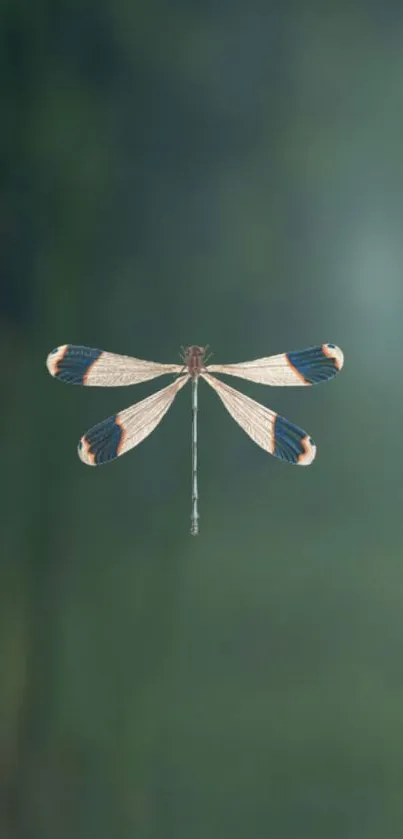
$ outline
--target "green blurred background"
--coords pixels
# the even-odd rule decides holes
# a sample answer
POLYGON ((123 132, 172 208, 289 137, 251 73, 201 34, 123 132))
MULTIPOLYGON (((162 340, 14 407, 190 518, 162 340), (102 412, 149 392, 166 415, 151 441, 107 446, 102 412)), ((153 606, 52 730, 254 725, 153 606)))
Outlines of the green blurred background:
POLYGON ((390 2, 308 2, 152 0, 4 0, 0 7, 2 101, 1 282, 2 432, 0 636, 0 838, 9 839, 395 839, 403 835, 403 599, 401 483, 403 254, 403 6, 390 2), (343 375, 323 388, 279 390, 239 382, 244 391, 308 429, 318 445, 318 457, 311 469, 293 469, 267 456, 244 435, 204 383, 199 387, 201 536, 190 538, 190 388, 182 391, 159 429, 131 454, 102 470, 85 469, 75 454, 78 437, 94 423, 156 390, 166 379, 120 390, 68 388, 50 379, 43 364, 49 349, 68 341, 164 362, 176 362, 181 344, 209 343, 216 362, 234 362, 324 342, 340 343, 347 357, 343 375))

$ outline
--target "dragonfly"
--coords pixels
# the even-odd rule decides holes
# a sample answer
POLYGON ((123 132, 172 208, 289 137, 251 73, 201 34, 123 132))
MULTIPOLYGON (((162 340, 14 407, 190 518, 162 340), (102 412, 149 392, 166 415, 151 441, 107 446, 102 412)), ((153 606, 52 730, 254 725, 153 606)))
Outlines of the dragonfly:
POLYGON ((309 386, 329 380, 341 371, 344 361, 343 351, 334 344, 326 343, 301 350, 274 355, 240 363, 222 364, 206 364, 209 359, 208 348, 194 345, 182 348, 181 363, 171 364, 154 362, 83 346, 68 344, 57 347, 47 356, 47 367, 50 374, 60 381, 77 385, 111 387, 133 385, 165 375, 173 376, 174 380, 168 385, 142 400, 98 423, 82 436, 78 445, 78 454, 84 464, 96 466, 110 462, 135 447, 155 429, 169 409, 177 394, 190 379, 192 386, 192 488, 191 535, 199 533, 198 452, 198 382, 201 377, 215 390, 228 412, 257 445, 270 454, 287 463, 304 466, 311 464, 316 456, 316 447, 312 437, 299 427, 275 412, 217 378, 215 374, 225 374, 265 385, 280 386, 309 386))

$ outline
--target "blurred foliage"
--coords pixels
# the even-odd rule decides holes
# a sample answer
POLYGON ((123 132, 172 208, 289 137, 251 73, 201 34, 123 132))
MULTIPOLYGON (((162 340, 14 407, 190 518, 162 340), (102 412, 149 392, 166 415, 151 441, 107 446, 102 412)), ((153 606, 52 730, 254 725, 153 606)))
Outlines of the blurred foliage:
POLYGON ((400 435, 403 405, 400 370, 403 252, 402 235, 403 9, 395 2, 215 2, 95 0, 5 0, 0 4, 1 76, 3 81, 0 329, 3 404, 0 623, 0 839, 323 839, 395 839, 403 834, 403 645, 400 435), (43 361, 51 347, 70 341, 160 361, 176 361, 181 343, 210 343, 216 361, 238 361, 324 341, 338 342, 346 352, 346 371, 328 387, 282 392, 244 383, 245 391, 309 429, 318 445, 318 460, 310 470, 291 470, 254 447, 202 384, 200 396, 201 534, 190 540, 190 390, 182 392, 160 429, 132 454, 104 470, 86 470, 75 455, 75 443, 86 427, 153 391, 153 382, 125 392, 65 388, 48 378, 43 361))

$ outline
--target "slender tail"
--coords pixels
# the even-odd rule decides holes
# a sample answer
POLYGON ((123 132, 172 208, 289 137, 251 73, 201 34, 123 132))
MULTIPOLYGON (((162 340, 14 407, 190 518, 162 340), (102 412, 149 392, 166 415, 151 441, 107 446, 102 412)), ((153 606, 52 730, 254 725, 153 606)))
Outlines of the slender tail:
POLYGON ((198 376, 192 379, 192 502, 191 525, 190 535, 197 535, 199 531, 198 493, 197 458, 197 424, 198 402, 198 376))

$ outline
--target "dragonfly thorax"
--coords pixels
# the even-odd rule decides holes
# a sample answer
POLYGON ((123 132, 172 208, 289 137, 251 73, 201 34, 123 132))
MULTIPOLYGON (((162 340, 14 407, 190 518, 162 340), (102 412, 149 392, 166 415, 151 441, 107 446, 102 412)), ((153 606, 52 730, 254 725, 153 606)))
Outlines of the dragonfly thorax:
POLYGON ((205 359, 207 347, 193 345, 184 349, 183 354, 183 362, 189 374, 192 378, 198 377, 205 369, 205 359))

